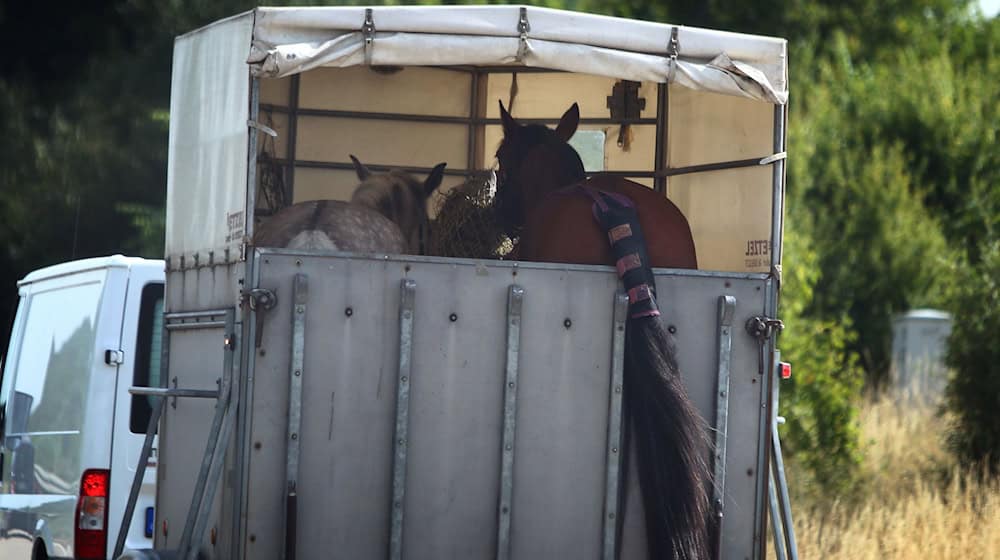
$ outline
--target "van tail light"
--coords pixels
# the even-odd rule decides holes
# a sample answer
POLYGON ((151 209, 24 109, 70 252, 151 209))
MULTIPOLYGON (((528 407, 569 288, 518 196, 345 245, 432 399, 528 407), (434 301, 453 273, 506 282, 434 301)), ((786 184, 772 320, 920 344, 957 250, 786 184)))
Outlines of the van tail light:
POLYGON ((89 469, 84 471, 81 478, 79 498, 76 510, 76 523, 74 533, 74 558, 79 560, 102 559, 106 558, 107 554, 108 496, 110 471, 106 469, 89 469))

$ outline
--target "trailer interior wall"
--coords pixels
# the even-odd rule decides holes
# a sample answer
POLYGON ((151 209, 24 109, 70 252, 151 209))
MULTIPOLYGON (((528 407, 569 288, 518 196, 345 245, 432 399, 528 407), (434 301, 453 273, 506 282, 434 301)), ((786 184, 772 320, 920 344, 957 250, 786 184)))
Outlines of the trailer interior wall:
MULTIPOLYGON (((498 101, 512 106, 514 117, 554 123, 573 102, 580 105, 582 123, 574 142, 591 131, 604 141, 596 158, 584 155, 589 171, 618 172, 652 189, 659 171, 666 194, 682 209, 692 228, 701 269, 743 272, 769 272, 773 181, 769 165, 664 176, 679 168, 764 157, 772 155, 774 107, 765 102, 668 86, 663 107, 659 105, 657 83, 641 82, 637 95, 643 104, 637 123, 628 125, 626 145, 618 145, 623 126, 612 120, 608 105, 618 79, 560 72, 458 69, 407 67, 388 73, 363 67, 314 69, 286 79, 261 79, 261 121, 279 132, 277 137, 260 136, 257 213, 264 220, 278 188, 284 203, 318 199, 348 199, 359 181, 350 164, 351 153, 375 168, 409 167, 418 175, 442 161, 449 164, 442 193, 461 183, 473 172, 495 167, 494 154, 502 138, 498 101)), ((438 202, 431 201, 432 214, 438 202)))

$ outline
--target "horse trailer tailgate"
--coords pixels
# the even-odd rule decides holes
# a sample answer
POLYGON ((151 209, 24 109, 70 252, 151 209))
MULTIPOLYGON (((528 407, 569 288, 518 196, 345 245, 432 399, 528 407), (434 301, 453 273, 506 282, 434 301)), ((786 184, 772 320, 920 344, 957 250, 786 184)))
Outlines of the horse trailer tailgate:
MULTIPOLYGON (((248 558, 276 558, 283 549, 289 405, 294 313, 305 314, 296 520, 297 552, 302 557, 384 558, 388 554, 392 529, 394 436, 399 373, 401 280, 415 282, 401 542, 405 559, 484 558, 497 555, 504 405, 508 291, 513 283, 523 288, 509 538, 511 558, 599 558, 603 532, 614 297, 619 281, 611 268, 405 258, 370 258, 267 251, 257 254, 257 286, 275 291, 278 305, 259 316, 260 342, 252 367, 250 455, 245 542, 248 558), (306 298, 293 308, 293 280, 303 274, 306 298)), ((658 271, 657 282, 664 323, 674 327, 679 361, 689 393, 710 426, 714 425, 719 348, 717 329, 719 295, 736 297, 732 346, 723 558, 743 558, 759 543, 763 499, 758 494, 757 473, 762 451, 763 395, 756 342, 741 327, 749 317, 764 313, 767 279, 753 275, 658 271)), ((622 546, 622 558, 645 558, 641 505, 633 464, 622 546)))

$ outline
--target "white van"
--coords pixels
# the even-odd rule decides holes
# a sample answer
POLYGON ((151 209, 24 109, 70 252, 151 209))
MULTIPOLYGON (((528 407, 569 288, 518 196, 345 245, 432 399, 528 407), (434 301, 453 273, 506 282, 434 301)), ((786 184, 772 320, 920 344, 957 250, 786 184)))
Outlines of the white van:
MULTIPOLYGON (((59 558, 109 558, 113 552, 151 413, 149 398, 129 395, 130 385, 159 386, 164 276, 164 261, 114 256, 58 264, 31 273, 18 283, 20 299, 4 364, 0 394, 0 557, 5 560, 59 558)), ((152 544, 156 471, 148 468, 126 539, 126 548, 149 548, 152 544)), ((152 455, 148 465, 155 466, 156 454, 152 455)))

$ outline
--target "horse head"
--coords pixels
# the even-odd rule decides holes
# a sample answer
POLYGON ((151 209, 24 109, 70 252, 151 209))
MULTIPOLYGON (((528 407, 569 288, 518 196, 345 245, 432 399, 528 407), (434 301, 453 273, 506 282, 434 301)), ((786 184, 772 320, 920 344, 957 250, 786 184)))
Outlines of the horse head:
POLYGON ((440 163, 433 168, 423 183, 402 170, 393 170, 383 173, 373 173, 352 154, 351 159, 358 177, 361 181, 352 196, 351 202, 375 210, 399 226, 407 243, 410 254, 423 254, 429 239, 429 226, 430 222, 427 212, 427 200, 441 184, 446 163, 440 163))
POLYGON ((576 151, 567 143, 578 127, 580 117, 578 104, 574 103, 563 115, 554 130, 539 124, 521 125, 506 109, 500 101, 500 112, 504 135, 496 154, 499 165, 497 188, 497 209, 500 221, 511 236, 515 236, 523 225, 528 213, 550 192, 583 180, 585 176, 583 163, 576 151))

